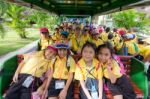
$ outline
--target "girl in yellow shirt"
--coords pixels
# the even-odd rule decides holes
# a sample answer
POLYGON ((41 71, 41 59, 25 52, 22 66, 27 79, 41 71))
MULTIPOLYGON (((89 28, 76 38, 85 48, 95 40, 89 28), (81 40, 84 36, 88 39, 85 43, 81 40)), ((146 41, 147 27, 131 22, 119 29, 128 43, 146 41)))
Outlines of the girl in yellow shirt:
POLYGON ((90 39, 89 30, 88 29, 84 29, 81 35, 81 41, 80 42, 82 47, 87 41, 91 40, 90 39))
POLYGON ((81 31, 79 27, 77 27, 75 31, 74 36, 73 34, 71 40, 70 38, 71 51, 75 54, 77 54, 79 51, 80 53, 82 41, 83 40, 79 37, 81 37, 81 31))
POLYGON ((95 31, 92 31, 92 35, 91 42, 94 42, 92 43, 96 44, 97 47, 102 44, 105 43, 100 39, 99 38, 99 34, 97 30, 93 30, 95 31))
POLYGON ((80 92, 81 99, 102 99, 103 86, 102 83, 102 70, 100 66, 99 68, 99 63, 97 59, 95 58, 96 52, 95 54, 96 50, 96 46, 95 44, 90 42, 86 42, 83 46, 81 51, 82 57, 78 62, 76 68, 75 75, 75 79, 79 81, 81 85, 80 92))
MULTIPOLYGON (((56 49, 54 47, 50 46, 49 46, 43 51, 37 52, 33 54, 30 58, 27 59, 22 61, 18 67, 15 73, 13 78, 13 82, 10 87, 6 95, 5 99, 30 99, 31 97, 31 93, 37 90, 37 89, 41 84, 42 83, 40 78, 42 78, 44 74, 45 73, 49 70, 52 62, 51 60, 55 57, 56 53, 56 49)), ((43 82, 43 87, 44 89, 45 85, 43 82)), ((46 78, 45 80, 47 80, 46 78)))
POLYGON ((113 96, 113 99, 135 99, 136 97, 136 96, 130 83, 126 76, 121 73, 121 69, 114 57, 113 54, 114 56, 114 50, 112 46, 109 42, 107 42, 99 46, 97 50, 98 52, 98 58, 102 68, 103 74, 103 76, 106 82, 105 82, 107 86, 111 92, 113 96))
POLYGON ((38 44, 38 50, 43 50, 47 48, 47 46, 52 44, 53 42, 53 41, 50 35, 49 34, 49 30, 46 28, 41 28, 40 31, 41 35, 40 40, 38 44))
POLYGON ((53 65, 52 66, 52 76, 50 73, 49 79, 47 83, 48 85, 45 86, 48 87, 44 90, 48 90, 48 99, 72 99, 73 97, 73 85, 72 81, 73 79, 73 75, 75 71, 75 63, 74 59, 70 56, 68 54, 69 49, 69 45, 64 43, 58 43, 56 46, 56 47, 58 50, 58 56, 56 56, 56 59, 53 65))

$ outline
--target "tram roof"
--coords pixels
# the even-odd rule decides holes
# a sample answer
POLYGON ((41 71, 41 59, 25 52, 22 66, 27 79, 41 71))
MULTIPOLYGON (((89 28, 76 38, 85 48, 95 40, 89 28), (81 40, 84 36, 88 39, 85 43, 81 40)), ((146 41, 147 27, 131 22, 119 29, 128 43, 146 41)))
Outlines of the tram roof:
POLYGON ((51 12, 54 12, 59 15, 88 15, 92 16, 96 14, 107 13, 111 13, 111 12, 124 9, 129 8, 132 6, 138 5, 141 4, 147 4, 148 1, 150 5, 150 0, 5 0, 7 1, 17 3, 22 5, 31 7, 32 8, 41 9, 41 8, 51 12))

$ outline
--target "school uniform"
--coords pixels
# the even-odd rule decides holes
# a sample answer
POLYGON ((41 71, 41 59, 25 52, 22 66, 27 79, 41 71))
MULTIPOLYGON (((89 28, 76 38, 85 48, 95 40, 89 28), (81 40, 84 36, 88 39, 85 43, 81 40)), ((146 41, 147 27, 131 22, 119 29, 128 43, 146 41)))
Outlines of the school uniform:
POLYGON ((97 48, 100 44, 101 46, 104 42, 100 39, 91 39, 90 41, 94 43, 95 44, 96 44, 97 48))
POLYGON ((100 35, 100 38, 105 42, 109 41, 108 40, 108 33, 104 32, 103 31, 100 35))
MULTIPOLYGON (((57 56, 52 68, 53 72, 53 77, 48 89, 48 97, 58 97, 61 91, 64 87, 66 83, 69 76, 69 73, 74 73, 75 71, 75 62, 73 58, 71 56, 65 57, 62 59, 58 56, 57 56), (57 87, 61 84, 59 83, 63 83, 63 85, 59 87, 57 87)), ((73 84, 72 82, 68 90, 66 99, 71 99, 73 95, 73 84)))
POLYGON ((52 37, 53 41, 57 41, 60 40, 61 35, 60 35, 59 31, 58 33, 54 33, 54 35, 52 37))
POLYGON ((90 35, 88 34, 84 35, 83 33, 81 36, 81 46, 83 46, 86 42, 90 40, 90 35))
POLYGON ((138 49, 137 51, 136 48, 137 44, 132 42, 133 41, 128 40, 130 41, 125 41, 125 45, 128 49, 128 54, 133 55, 136 53, 138 53, 138 49))
MULTIPOLYGON (((101 67, 99 67, 99 63, 97 59, 93 59, 92 65, 91 67, 87 67, 85 62, 83 58, 81 58, 78 62, 76 67, 75 76, 75 80, 80 80, 78 81, 83 80, 84 80, 87 88, 91 94, 92 89, 91 91, 91 87, 94 86, 95 86, 95 89, 98 93, 98 80, 101 79, 102 79, 103 75, 101 67), (92 86, 91 84, 92 82, 92 86)), ((81 99, 88 99, 83 91, 83 90, 80 86, 80 95, 81 99)))
POLYGON ((46 38, 48 39, 41 39, 40 42, 40 46, 41 46, 40 50, 46 49, 48 45, 49 45, 53 44, 53 40, 50 38, 46 38))
POLYGON ((146 46, 140 50, 140 54, 144 56, 144 58, 148 58, 147 57, 150 53, 150 52, 149 48, 150 50, 150 45, 149 45, 147 46, 146 46))
POLYGON ((127 78, 125 74, 124 76, 121 72, 121 69, 119 65, 116 60, 112 60, 112 72, 115 76, 117 79, 115 83, 113 85, 110 80, 109 73, 107 72, 109 72, 106 66, 108 65, 106 64, 102 64, 102 68, 103 74, 105 81, 105 83, 108 88, 111 92, 113 96, 118 95, 123 95, 123 99, 134 99, 136 98, 136 94, 134 92, 133 88, 130 83, 128 78, 127 78))
POLYGON ((74 34, 70 40, 71 48, 71 49, 74 53, 78 53, 76 52, 79 51, 82 46, 81 47, 82 42, 81 38, 78 37, 78 39, 74 34))
POLYGON ((24 61, 25 63, 20 72, 18 78, 18 82, 13 83, 10 87, 6 95, 5 99, 30 99, 31 97, 31 93, 37 90, 38 87, 42 84, 42 80, 39 78, 42 78, 45 72, 46 73, 50 68, 52 63, 51 60, 48 60, 44 58, 44 52, 42 51, 38 52, 37 52, 29 59, 24 61), (26 82, 30 83, 29 82, 31 83, 29 85, 25 85, 25 81, 29 78, 32 78, 32 81, 31 79, 26 82))
POLYGON ((114 36, 113 39, 115 49, 118 51, 123 47, 123 41, 120 35, 116 33, 113 33, 114 36))

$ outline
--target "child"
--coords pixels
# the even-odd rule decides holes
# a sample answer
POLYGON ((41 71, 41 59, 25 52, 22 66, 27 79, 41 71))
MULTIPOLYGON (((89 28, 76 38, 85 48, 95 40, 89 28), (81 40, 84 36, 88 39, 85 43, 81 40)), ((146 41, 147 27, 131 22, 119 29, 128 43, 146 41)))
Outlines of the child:
POLYGON ((62 31, 60 36, 60 40, 55 42, 56 43, 60 42, 64 43, 68 43, 69 42, 68 35, 69 37, 69 33, 66 31, 62 31))
POLYGON ((48 89, 48 98, 51 99, 72 99, 73 93, 72 94, 73 90, 73 85, 72 81, 73 79, 73 75, 75 71, 75 63, 74 59, 70 56, 68 54, 69 48, 68 44, 63 43, 59 43, 55 45, 58 50, 58 56, 57 56, 53 66, 52 68, 53 68, 52 70, 53 74, 51 78, 50 78, 48 82, 49 86, 46 90, 48 89))
POLYGON ((97 50, 98 52, 98 58, 101 65, 103 71, 103 75, 105 80, 105 82, 107 86, 111 92, 113 96, 113 99, 135 99, 136 97, 136 96, 130 83, 128 79, 125 75, 121 74, 121 69, 116 60, 113 58, 114 50, 112 46, 109 42, 108 42, 104 43, 105 44, 99 46, 97 50))
POLYGON ((83 46, 86 42, 90 40, 89 30, 90 29, 87 28, 83 29, 83 31, 81 37, 80 36, 81 40, 80 42, 81 44, 79 45, 83 46))
POLYGON ((81 44, 82 42, 80 41, 82 41, 80 37, 81 37, 81 32, 80 27, 76 27, 76 29, 74 35, 73 34, 71 40, 70 38, 71 47, 71 51, 73 51, 75 55, 76 54, 79 52, 80 52, 81 44))
POLYGON ((41 28, 40 31, 41 35, 39 36, 41 36, 40 39, 38 47, 39 47, 38 50, 42 50, 47 48, 47 46, 52 44, 53 42, 53 41, 50 35, 49 34, 49 30, 46 28, 41 28))
POLYGON ((82 57, 78 62, 77 65, 75 73, 75 79, 80 81, 81 86, 80 91, 80 93, 81 99, 102 99, 102 93, 103 89, 102 80, 102 70, 100 66, 99 68, 99 64, 98 60, 95 58, 96 52, 95 54, 96 50, 96 46, 95 44, 90 42, 86 42, 83 46, 81 51, 82 57))
POLYGON ((57 26, 55 26, 55 31, 52 37, 52 38, 54 42, 60 40, 60 36, 59 27, 57 26))
POLYGON ((35 53, 28 59, 23 60, 18 67, 13 78, 13 83, 10 87, 6 95, 5 99, 30 99, 31 97, 31 93, 37 90, 41 83, 41 79, 39 78, 43 77, 43 74, 47 72, 50 68, 52 62, 50 61, 55 57, 56 51, 56 50, 53 46, 49 46, 43 51, 37 52, 35 53))
POLYGON ((92 32, 92 36, 91 41, 92 42, 95 44, 96 44, 97 48, 98 46, 103 44, 103 42, 100 38, 99 40, 99 30, 98 29, 94 29, 92 32))

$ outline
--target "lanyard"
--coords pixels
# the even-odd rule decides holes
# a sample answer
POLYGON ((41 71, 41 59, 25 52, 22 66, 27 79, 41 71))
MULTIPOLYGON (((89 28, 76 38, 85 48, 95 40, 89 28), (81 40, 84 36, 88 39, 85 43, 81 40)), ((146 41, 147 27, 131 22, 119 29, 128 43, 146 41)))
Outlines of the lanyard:
MULTIPOLYGON (((89 74, 96 79, 98 79, 90 72, 93 71, 95 69, 94 65, 89 71, 86 67, 86 71, 89 73, 86 75, 86 78, 81 67, 78 62, 77 65, 81 71, 83 78, 85 78, 86 79, 88 74, 89 74)), ((99 69, 100 65, 99 63, 97 67, 96 67, 96 71, 99 69)))
POLYGON ((86 67, 86 70, 88 74, 86 75, 86 79, 87 78, 89 74, 96 79, 98 79, 91 73, 95 68, 93 65, 91 69, 87 69, 86 67))

